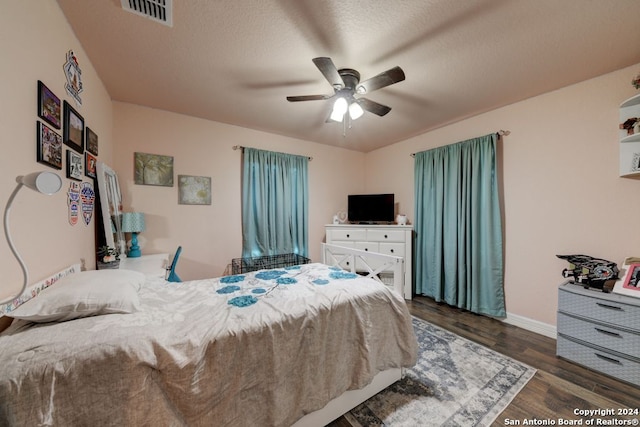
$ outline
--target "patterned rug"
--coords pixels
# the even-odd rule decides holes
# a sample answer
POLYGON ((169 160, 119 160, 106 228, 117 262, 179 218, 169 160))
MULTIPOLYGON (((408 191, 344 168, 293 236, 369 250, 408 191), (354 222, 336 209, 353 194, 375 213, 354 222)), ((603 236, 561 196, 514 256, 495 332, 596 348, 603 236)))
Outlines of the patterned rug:
POLYGON ((413 322, 419 345, 418 363, 407 371, 404 378, 352 410, 344 417, 355 427, 385 426, 397 427, 436 426, 489 426, 508 405, 535 373, 535 369, 431 324, 414 317, 413 322))

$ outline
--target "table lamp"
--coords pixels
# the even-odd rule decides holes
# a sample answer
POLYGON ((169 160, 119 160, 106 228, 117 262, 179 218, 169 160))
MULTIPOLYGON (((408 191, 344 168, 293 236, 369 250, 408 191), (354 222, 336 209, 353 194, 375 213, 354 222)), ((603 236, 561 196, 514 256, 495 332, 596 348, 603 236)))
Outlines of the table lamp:
POLYGON ((122 231, 132 233, 131 241, 131 245, 129 250, 127 256, 132 258, 141 256, 141 251, 138 243, 137 234, 140 232, 145 231, 145 221, 144 214, 139 212, 124 212, 122 219, 122 231))

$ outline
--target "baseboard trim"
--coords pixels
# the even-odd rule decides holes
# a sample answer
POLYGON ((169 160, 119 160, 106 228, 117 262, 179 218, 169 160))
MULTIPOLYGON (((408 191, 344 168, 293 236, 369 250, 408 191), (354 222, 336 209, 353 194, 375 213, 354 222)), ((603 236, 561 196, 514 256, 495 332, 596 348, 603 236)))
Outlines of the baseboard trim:
POLYGON ((548 337, 555 339, 557 338, 557 330, 556 326, 551 325, 538 321, 521 316, 510 313, 507 313, 507 317, 501 320, 504 322, 548 337))

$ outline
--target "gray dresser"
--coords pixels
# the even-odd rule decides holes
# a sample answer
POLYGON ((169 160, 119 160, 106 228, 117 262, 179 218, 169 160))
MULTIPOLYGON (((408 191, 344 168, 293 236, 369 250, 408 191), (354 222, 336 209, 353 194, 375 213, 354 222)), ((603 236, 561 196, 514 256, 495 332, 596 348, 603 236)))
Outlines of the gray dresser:
POLYGON ((557 355, 574 362, 632 384, 640 386, 640 299, 612 293, 605 293, 596 289, 585 289, 580 285, 565 283, 559 289, 557 328, 557 355))

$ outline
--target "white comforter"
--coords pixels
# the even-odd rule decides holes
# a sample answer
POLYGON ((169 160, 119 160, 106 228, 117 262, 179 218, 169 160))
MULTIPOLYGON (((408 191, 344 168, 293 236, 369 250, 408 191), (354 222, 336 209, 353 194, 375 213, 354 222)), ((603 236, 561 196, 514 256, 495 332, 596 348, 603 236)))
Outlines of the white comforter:
POLYGON ((103 426, 289 426, 305 414, 323 407, 328 401, 347 390, 365 387, 376 373, 391 367, 408 367, 416 362, 416 342, 409 314, 403 299, 380 283, 320 264, 308 264, 294 268, 180 283, 150 279, 139 292, 143 308, 135 314, 112 314, 57 323, 39 324, 17 321, 0 336, 0 425, 103 426))

